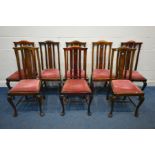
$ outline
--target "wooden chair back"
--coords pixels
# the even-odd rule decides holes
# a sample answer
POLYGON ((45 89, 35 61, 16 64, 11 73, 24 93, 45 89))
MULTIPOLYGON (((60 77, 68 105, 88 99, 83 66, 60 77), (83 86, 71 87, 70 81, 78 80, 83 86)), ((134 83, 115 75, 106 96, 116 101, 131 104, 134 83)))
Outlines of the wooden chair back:
POLYGON ((142 44, 144 43, 140 42, 137 42, 130 40, 132 41, 123 42, 121 43, 121 47, 135 48, 136 49, 135 54, 134 62, 133 66, 134 68, 132 69, 137 70, 138 63, 139 57, 140 52, 142 44))
POLYGON ((67 80, 67 72, 70 71, 70 78, 73 79, 79 79, 83 78, 86 79, 86 74, 87 70, 86 66, 87 62, 87 48, 85 48, 77 46, 74 46, 70 47, 64 48, 64 52, 65 64, 65 77, 67 80), (81 71, 82 69, 85 73, 84 77, 81 76, 81 71))
POLYGON ((82 42, 75 40, 76 41, 66 42, 66 47, 76 46, 85 47, 86 47, 86 42, 82 42))
POLYGON ((40 76, 41 69, 40 64, 39 53, 38 48, 31 47, 25 46, 21 47, 15 47, 13 48, 15 53, 17 65, 18 70, 20 79, 36 79, 38 74, 40 76))
POLYGON ((93 42, 92 45, 92 72, 95 69, 109 69, 110 67, 110 62, 111 52, 112 46, 112 42, 103 41, 99 41, 97 42, 93 42))
POLYGON ((40 52, 41 62, 41 66, 42 70, 45 69, 59 69, 60 71, 60 55, 59 46, 59 42, 49 41, 45 41, 43 42, 39 42, 40 52))
POLYGON ((35 46, 34 42, 32 42, 25 40, 20 40, 22 41, 14 42, 13 42, 15 47, 19 47, 26 46, 34 47, 35 46))
POLYGON ((111 80, 114 74, 115 76, 115 79, 126 79, 128 77, 129 80, 131 80, 133 64, 134 57, 135 51, 137 49, 133 49, 124 47, 119 47, 121 48, 113 48, 112 50, 110 70, 110 78, 111 80), (115 71, 115 74, 114 73, 115 71))

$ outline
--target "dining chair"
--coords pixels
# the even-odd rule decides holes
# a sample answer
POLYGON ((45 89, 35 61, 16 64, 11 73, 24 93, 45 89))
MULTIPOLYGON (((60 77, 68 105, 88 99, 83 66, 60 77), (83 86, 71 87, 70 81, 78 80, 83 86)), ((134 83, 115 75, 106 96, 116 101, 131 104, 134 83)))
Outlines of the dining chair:
POLYGON ((61 116, 65 115, 65 105, 69 97, 80 97, 86 101, 88 105, 88 109, 87 111, 88 115, 91 115, 90 106, 91 102, 93 97, 91 89, 87 81, 86 80, 87 74, 86 76, 87 68, 86 66, 87 62, 87 48, 85 48, 77 46, 74 46, 70 47, 64 48, 65 68, 65 78, 66 80, 63 85, 60 94, 60 98, 62 109, 61 116), (69 70, 70 74, 70 76, 67 75, 69 70), (83 74, 79 71, 83 70, 83 74))
POLYGON ((75 40, 75 41, 66 42, 66 47, 76 46, 85 47, 86 47, 86 42, 83 42, 75 40))
POLYGON ((144 92, 137 86, 131 81, 133 64, 134 57, 135 51, 137 49, 125 48, 127 47, 123 47, 119 48, 113 48, 112 51, 110 72, 110 76, 111 80, 110 79, 109 89, 107 93, 107 99, 110 99, 111 103, 111 107, 110 111, 108 115, 110 117, 112 117, 112 115, 114 107, 114 103, 116 100, 117 99, 122 99, 121 97, 125 98, 124 97, 124 96, 128 98, 131 103, 136 107, 135 112, 135 117, 138 117, 138 112, 139 108, 142 104, 144 100, 144 92), (130 98, 133 96, 138 96, 138 104, 135 104, 133 100, 133 99, 130 98), (113 81, 113 74, 115 75, 115 79, 113 81), (126 79, 127 76, 129 76, 129 79, 126 79), (111 93, 111 95, 109 98, 109 94, 111 93))
MULTIPOLYGON (((20 80, 19 73, 20 72, 16 71, 10 75, 6 78, 6 84, 9 89, 11 89, 12 88, 10 84, 12 82, 16 82, 20 80)), ((14 43, 14 47, 20 47, 27 46, 34 47, 35 46, 34 42, 31 42, 26 40, 22 40, 17 42, 12 42, 14 43)), ((23 71, 21 71, 22 73, 22 78, 23 76, 23 71)))
POLYGON ((41 68, 40 64, 39 53, 38 48, 32 47, 24 46, 22 47, 15 47, 13 48, 14 50, 17 62, 17 66, 19 74, 19 76, 21 80, 13 87, 9 90, 7 100, 8 98, 8 101, 12 107, 14 111, 13 117, 14 115, 15 117, 18 115, 16 106, 23 100, 23 97, 28 96, 33 96, 39 102, 40 116, 44 116, 44 113, 42 108, 43 102, 43 97, 40 92, 41 83, 39 79, 37 79, 39 73, 40 75, 41 68), (19 96, 19 100, 15 103, 15 96, 19 96))
POLYGON ((49 81, 55 82, 59 82, 59 86, 61 84, 61 80, 60 63, 60 55, 59 46, 59 42, 50 41, 48 40, 49 41, 39 42, 40 52, 41 62, 41 66, 42 70, 40 78, 43 83, 44 81, 44 83, 46 87, 46 82, 49 81))
MULTIPOLYGON (((137 42, 130 40, 132 41, 122 42, 121 45, 123 47, 134 48, 136 49, 135 54, 134 62, 133 67, 132 76, 131 80, 134 81, 139 82, 143 82, 143 85, 141 89, 144 90, 146 88, 147 84, 147 79, 138 71, 137 70, 139 58, 140 53, 141 49, 143 43, 141 42, 137 42)), ((128 74, 129 76, 129 73, 128 74)))
POLYGON ((107 83, 110 79, 110 62, 111 54, 112 44, 113 44, 112 42, 104 41, 96 41, 98 42, 93 42, 92 45, 92 67, 91 84, 94 89, 94 83, 97 82, 105 82, 105 87, 107 83))

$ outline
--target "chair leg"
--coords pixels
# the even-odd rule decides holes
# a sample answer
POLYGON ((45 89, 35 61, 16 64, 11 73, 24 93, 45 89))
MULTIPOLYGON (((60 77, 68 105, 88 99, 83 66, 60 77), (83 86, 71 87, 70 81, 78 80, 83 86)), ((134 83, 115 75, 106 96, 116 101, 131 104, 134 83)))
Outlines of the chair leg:
POLYGON ((37 95, 37 97, 39 104, 40 115, 42 118, 45 114, 43 111, 43 97, 41 95, 37 95))
POLYGON ((13 116, 16 117, 17 117, 18 113, 17 115, 17 110, 15 104, 13 102, 13 96, 9 95, 8 95, 7 99, 10 104, 12 107, 14 111, 13 116))
POLYGON ((138 117, 138 111, 144 100, 144 96, 140 96, 139 99, 140 99, 139 103, 136 107, 135 113, 135 117, 138 117))
POLYGON ((62 87, 61 82, 60 80, 59 85, 59 92, 61 92, 62 87))
POLYGON ((62 110, 60 114, 62 116, 66 115, 65 114, 64 102, 63 98, 65 97, 62 95, 60 95, 60 100, 62 108, 62 110))
POLYGON ((93 93, 94 91, 94 83, 92 78, 91 76, 90 86, 92 90, 93 93))
POLYGON ((123 100, 126 100, 126 96, 123 96, 123 100))
POLYGON ((144 90, 147 85, 147 81, 145 81, 144 80, 143 85, 141 89, 142 90, 144 90))
POLYGON ((105 88, 107 85, 107 81, 105 81, 104 86, 105 88))
POLYGON ((45 88, 47 87, 46 81, 42 81, 42 85, 41 83, 42 87, 42 88, 46 87, 45 88))
POLYGON ((8 80, 6 80, 6 84, 9 90, 10 89, 12 88, 10 84, 10 81, 8 80))
POLYGON ((25 96, 25 100, 28 100, 29 99, 28 96, 25 96))
POLYGON ((109 82, 107 93, 106 98, 108 101, 109 99, 109 95, 111 91, 111 86, 109 82))
POLYGON ((44 83, 45 88, 47 88, 47 84, 45 80, 44 83))
POLYGON ((88 107, 88 111, 87 112, 88 116, 91 116, 90 106, 92 101, 93 97, 91 94, 89 97, 88 107))
POLYGON ((110 111, 108 115, 109 118, 113 117, 112 116, 114 105, 114 103, 116 96, 113 95, 111 98, 111 107, 110 111))

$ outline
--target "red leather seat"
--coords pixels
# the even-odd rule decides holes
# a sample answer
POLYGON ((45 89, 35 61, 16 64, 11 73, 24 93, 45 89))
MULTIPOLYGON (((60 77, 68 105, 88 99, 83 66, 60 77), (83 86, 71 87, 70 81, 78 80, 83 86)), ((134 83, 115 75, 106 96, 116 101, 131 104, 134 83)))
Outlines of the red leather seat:
POLYGON ((14 92, 15 94, 18 93, 20 94, 21 93, 33 93, 31 94, 35 93, 39 93, 40 89, 40 84, 41 86, 40 80, 33 79, 29 79, 27 80, 22 80, 17 83, 17 84, 8 92, 13 94, 14 92))
POLYGON ((46 69, 42 71, 41 75, 41 79, 42 79, 49 80, 47 79, 51 80, 60 79, 60 73, 58 69, 46 69))
MULTIPOLYGON (((16 72, 12 73, 7 79, 11 81, 19 81, 20 80, 19 73, 17 70, 16 72)), ((22 69, 21 74, 22 77, 20 78, 24 78, 24 73, 22 69)))
MULTIPOLYGON (((85 76, 85 71, 83 70, 81 70, 81 78, 84 78, 85 76)), ((67 78, 71 78, 71 72, 69 71, 67 71, 67 78)), ((72 77, 74 77, 74 72, 72 70, 72 77)), ((77 73, 78 77, 79 79, 80 77, 79 76, 79 72, 77 73)))
POLYGON ((142 90, 139 88, 133 83, 129 80, 112 80, 112 89, 114 93, 115 94, 120 95, 127 94, 131 95, 134 94, 132 95, 139 94, 143 94, 142 90))
POLYGON ((110 70, 106 69, 96 69, 93 71, 93 75, 91 76, 93 76, 93 80, 106 80, 110 79, 110 70))
MULTIPOLYGON (((132 76, 131 80, 136 81, 145 81, 147 79, 137 71, 132 71, 132 76)), ((127 71, 127 78, 129 78, 129 71, 127 71)))
POLYGON ((66 81, 62 89, 62 93, 91 93, 91 90, 87 82, 85 81, 87 80, 81 79, 70 79, 66 81))

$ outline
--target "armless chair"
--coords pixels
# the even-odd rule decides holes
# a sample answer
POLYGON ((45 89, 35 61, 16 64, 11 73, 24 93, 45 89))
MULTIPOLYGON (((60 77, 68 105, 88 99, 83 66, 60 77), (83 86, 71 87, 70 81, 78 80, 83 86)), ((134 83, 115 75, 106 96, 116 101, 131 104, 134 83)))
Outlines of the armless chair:
POLYGON ((103 41, 99 41, 97 42, 93 42, 92 45, 92 70, 91 83, 94 88, 94 82, 99 82, 104 81, 106 86, 107 83, 110 79, 110 62, 111 54, 112 42, 103 41))
MULTIPOLYGON (((108 116, 111 117, 112 117, 113 110, 114 106, 115 99, 122 96, 123 97, 127 97, 136 108, 135 111, 135 117, 138 117, 138 110, 144 100, 144 95, 143 91, 132 82, 131 81, 133 64, 135 49, 128 48, 124 47, 121 48, 116 49, 112 49, 111 65, 110 74, 111 82, 110 80, 109 90, 107 95, 107 99, 109 99, 109 94, 110 90, 112 92, 112 96, 110 97, 111 101, 111 109, 108 116), (137 104, 136 105, 130 97, 132 96, 138 96, 139 98, 139 103, 137 104), (115 73, 115 80, 113 80, 112 75, 114 71, 115 73), (130 80, 126 79, 127 76, 129 76, 129 79, 130 80), (114 64, 116 64, 115 67, 114 69, 114 64), (130 74, 128 75, 128 72, 130 74)), ((121 99, 120 97, 119 99, 121 99)))
POLYGON ((37 79, 38 74, 40 74, 41 67, 40 66, 40 62, 38 48, 30 47, 22 46, 24 47, 15 47, 14 50, 16 57, 18 70, 20 79, 21 79, 14 87, 9 90, 8 95, 8 101, 13 108, 14 112, 14 116, 17 116, 17 112, 16 105, 19 104, 24 96, 31 96, 36 97, 39 103, 40 112, 40 116, 43 116, 44 114, 42 109, 43 99, 42 94, 41 96, 40 89, 41 83, 39 79, 37 79), (20 98, 16 104, 14 102, 15 96, 20 96, 20 98), (25 76, 22 76, 23 75, 25 76))
POLYGON ((76 41, 66 42, 66 47, 76 46, 85 47, 86 47, 86 42, 82 42, 75 40, 76 41))
MULTIPOLYGON (((10 81, 11 82, 16 82, 20 80, 19 73, 20 72, 16 71, 10 75, 6 78, 6 84, 9 89, 11 89, 10 81)), ((20 47, 27 46, 34 47, 35 46, 34 42, 27 41, 25 40, 20 40, 22 41, 14 42, 14 47, 20 47)), ((23 77, 23 71, 21 71, 22 73, 22 79, 23 77)))
POLYGON ((64 48, 65 66, 65 78, 67 79, 62 87, 60 94, 60 99, 62 107, 62 110, 61 115, 63 116, 65 113, 65 108, 64 106, 66 98, 72 97, 76 96, 81 97, 87 101, 88 105, 88 115, 91 115, 90 109, 90 105, 92 100, 92 92, 86 80, 86 73, 87 55, 87 48, 83 48, 78 46, 74 46, 72 47, 64 48), (84 75, 81 74, 80 70, 84 70, 84 75), (67 74, 69 70, 70 71, 70 75, 68 78, 67 74))
MULTIPOLYGON (((143 82, 142 90, 144 90, 147 85, 147 80, 142 74, 137 71, 138 62, 139 58, 139 55, 141 50, 142 42, 129 41, 127 42, 122 42, 121 45, 122 47, 135 48, 136 48, 135 57, 133 67, 132 76, 131 80, 134 81, 139 82, 143 82)), ((128 75, 129 77, 129 72, 128 75)))
POLYGON ((46 87, 46 81, 52 81, 59 82, 60 85, 61 81, 60 66, 60 55, 59 46, 59 42, 47 41, 43 42, 39 42, 40 49, 41 65, 42 70, 40 78, 44 83, 46 87))

